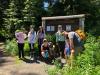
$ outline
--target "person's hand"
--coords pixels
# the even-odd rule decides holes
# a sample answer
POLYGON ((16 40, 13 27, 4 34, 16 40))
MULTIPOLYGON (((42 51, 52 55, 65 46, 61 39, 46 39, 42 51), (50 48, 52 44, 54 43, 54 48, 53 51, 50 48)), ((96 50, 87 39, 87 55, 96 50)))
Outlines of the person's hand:
POLYGON ((75 50, 73 48, 71 51, 71 56, 73 57, 75 53, 75 50))
POLYGON ((44 52, 41 52, 41 54, 44 58, 45 53, 44 55, 44 52))
POLYGON ((55 45, 53 45, 53 48, 55 48, 55 45))

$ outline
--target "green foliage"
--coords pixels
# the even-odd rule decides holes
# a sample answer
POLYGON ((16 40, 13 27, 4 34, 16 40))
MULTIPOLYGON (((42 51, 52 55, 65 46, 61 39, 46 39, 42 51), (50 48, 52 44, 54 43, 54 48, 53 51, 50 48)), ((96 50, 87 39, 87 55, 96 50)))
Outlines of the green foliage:
POLYGON ((14 55, 13 56, 18 54, 18 48, 17 43, 15 39, 11 40, 7 40, 5 46, 5 52, 10 55, 14 55))
POLYGON ((43 0, 25 0, 24 4, 25 6, 23 10, 23 15, 24 25, 25 23, 24 27, 29 27, 29 25, 35 25, 35 27, 39 26, 41 22, 40 19, 41 21, 41 16, 43 15, 44 9, 42 8, 43 6, 43 0))
POLYGON ((25 6, 23 12, 24 17, 24 21, 29 22, 33 24, 34 20, 34 13, 35 9, 33 3, 35 1, 31 0, 26 0, 24 4, 25 4, 25 6))
POLYGON ((46 39, 50 42, 51 42, 55 43, 56 39, 56 36, 55 35, 51 35, 47 34, 46 37, 46 39))
POLYGON ((29 55, 30 54, 30 50, 28 41, 26 40, 24 44, 24 51, 25 55, 29 55))
POLYGON ((26 52, 30 50, 29 48, 29 44, 28 41, 25 41, 24 46, 24 51, 26 51, 26 52))
MULTIPOLYGON (((100 48, 99 44, 100 46, 100 42, 99 38, 97 38, 89 34, 88 34, 85 44, 84 43, 85 49, 81 55, 77 56, 74 62, 75 62, 74 66, 72 67, 71 67, 68 65, 63 68, 64 69, 59 69, 57 66, 56 69, 57 67, 56 71, 52 71, 54 70, 53 68, 51 72, 51 70, 48 72, 50 72, 55 75, 57 75, 56 72, 57 71, 59 71, 57 69, 61 70, 58 72, 62 74, 60 75, 99 75, 100 73, 100 59, 99 61, 100 55, 100 50, 99 52, 100 48)), ((57 64, 55 61, 56 65, 57 65, 57 64)))
POLYGON ((29 26, 30 24, 35 25, 36 29, 37 29, 40 24, 41 26, 41 17, 44 16, 57 16, 61 15, 61 16, 77 14, 86 14, 85 27, 86 31, 91 31, 92 34, 96 35, 100 35, 100 25, 99 27, 100 21, 99 22, 100 16, 100 0, 79 0, 81 1, 75 0, 0 0, 0 15, 1 13, 0 18, 0 32, 3 29, 6 33, 5 37, 9 37, 13 36, 14 32, 16 29, 21 27, 22 26, 26 28, 26 29, 30 27, 29 26), (50 6, 45 10, 46 9, 42 6, 44 6, 44 1, 49 3, 48 5, 50 6))
POLYGON ((38 43, 37 41, 34 46, 34 50, 36 51, 37 54, 39 52, 38 43))
POLYGON ((6 34, 9 34, 4 36, 7 37, 12 37, 14 34, 14 30, 15 32, 16 28, 19 24, 20 22, 21 24, 22 20, 20 20, 15 16, 19 15, 17 14, 17 10, 18 10, 15 3, 17 2, 15 0, 11 0, 9 6, 7 7, 9 8, 4 11, 5 17, 2 19, 4 19, 4 23, 6 34))
MULTIPOLYGON (((26 39, 24 46, 24 50, 26 55, 29 55, 29 52, 30 50, 28 41, 26 39)), ((37 54, 38 54, 39 50, 38 48, 38 44, 37 41, 34 45, 34 49, 37 54)))
POLYGON ((53 62, 56 67, 56 68, 61 69, 62 68, 61 59, 57 59, 54 61, 53 62))
MULTIPOLYGON (((15 56, 18 55, 18 47, 17 43, 15 39, 11 40, 7 40, 5 44, 5 51, 7 54, 15 56)), ((30 54, 30 50, 28 41, 26 40, 25 39, 24 48, 24 52, 26 56, 30 54)), ((38 47, 38 43, 35 43, 34 48, 34 49, 36 53, 37 55, 39 51, 38 47)))
POLYGON ((53 69, 51 68, 48 69, 48 74, 51 75, 58 75, 59 71, 59 69, 55 67, 53 69))
POLYGON ((81 1, 77 0, 53 0, 49 1, 51 0, 47 0, 45 1, 49 3, 48 12, 48 14, 51 16, 60 16, 64 15, 62 16, 69 15, 82 14, 86 14, 85 26, 85 30, 87 31, 91 31, 90 30, 94 33, 92 34, 98 35, 96 34, 100 35, 100 29, 99 31, 100 27, 99 25, 100 23, 99 18, 100 20, 100 14, 99 16, 100 12, 100 0, 79 0, 81 1))

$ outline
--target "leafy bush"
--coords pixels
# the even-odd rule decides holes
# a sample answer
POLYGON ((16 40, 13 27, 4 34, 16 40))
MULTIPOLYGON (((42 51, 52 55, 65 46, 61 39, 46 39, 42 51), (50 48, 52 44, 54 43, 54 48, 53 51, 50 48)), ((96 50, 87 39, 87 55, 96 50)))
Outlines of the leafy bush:
POLYGON ((49 68, 48 70, 48 74, 51 75, 58 75, 58 74, 60 70, 58 68, 54 67, 55 68, 49 68))
POLYGON ((55 43, 56 39, 56 36, 55 35, 51 35, 47 34, 46 37, 47 40, 51 42, 55 43))
POLYGON ((25 41, 24 46, 24 51, 29 51, 29 46, 28 41, 25 41))
MULTIPOLYGON (((24 46, 25 55, 29 55, 29 52, 30 50, 28 41, 26 39, 24 46)), ((34 45, 34 49, 36 54, 38 54, 39 50, 38 48, 38 44, 37 41, 34 45)))
POLYGON ((27 40, 26 40, 24 44, 24 51, 25 55, 29 55, 30 48, 29 50, 29 44, 27 40))
POLYGON ((39 53, 38 42, 36 42, 34 46, 34 49, 37 56, 39 53))
MULTIPOLYGON (((18 55, 18 47, 17 43, 15 39, 11 40, 7 40, 5 44, 5 52, 9 54, 10 55, 14 55, 12 56, 18 55)), ((29 50, 30 52, 29 45, 29 44, 27 40, 26 40, 24 44, 24 51, 25 55, 29 55, 29 50)), ((38 54, 39 50, 38 49, 38 43, 35 43, 34 48, 36 49, 34 49, 37 54, 38 54)))
POLYGON ((17 43, 15 39, 11 40, 7 40, 5 46, 5 52, 9 54, 10 55, 17 55, 18 53, 18 48, 17 43))

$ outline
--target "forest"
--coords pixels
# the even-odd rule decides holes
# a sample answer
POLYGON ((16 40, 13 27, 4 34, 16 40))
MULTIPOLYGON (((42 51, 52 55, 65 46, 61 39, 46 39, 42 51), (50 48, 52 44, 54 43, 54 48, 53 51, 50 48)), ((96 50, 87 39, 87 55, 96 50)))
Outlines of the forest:
POLYGON ((100 22, 100 0, 0 0, 0 15, 1 13, 0 18, 0 36, 7 38, 9 38, 13 37, 14 33, 15 30, 21 27, 24 27, 27 31, 29 25, 34 25, 36 27, 36 31, 40 25, 41 27, 41 17, 52 16, 60 16, 71 15, 84 14, 86 15, 85 24, 85 30, 86 32, 90 32, 95 35, 99 35, 100 33, 100 24, 99 26, 100 22))

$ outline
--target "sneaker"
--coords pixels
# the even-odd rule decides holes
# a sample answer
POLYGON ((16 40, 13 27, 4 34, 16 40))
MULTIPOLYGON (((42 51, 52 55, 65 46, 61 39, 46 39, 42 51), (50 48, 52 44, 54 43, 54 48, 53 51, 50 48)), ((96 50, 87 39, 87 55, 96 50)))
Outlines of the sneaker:
POLYGON ((29 59, 32 60, 34 60, 34 58, 29 59))

